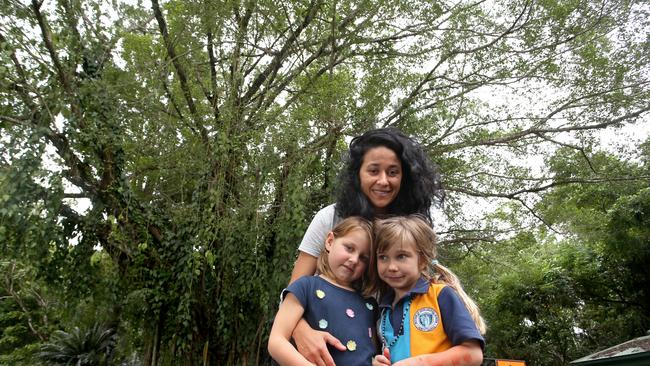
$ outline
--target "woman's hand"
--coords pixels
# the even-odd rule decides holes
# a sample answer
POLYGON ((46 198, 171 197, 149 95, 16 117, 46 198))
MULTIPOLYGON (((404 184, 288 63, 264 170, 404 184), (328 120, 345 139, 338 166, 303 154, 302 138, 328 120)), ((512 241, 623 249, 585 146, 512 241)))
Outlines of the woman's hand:
POLYGON ((327 348, 327 343, 342 351, 346 351, 346 347, 336 338, 329 333, 312 329, 304 319, 301 319, 294 329, 292 337, 296 345, 298 352, 311 362, 319 366, 336 366, 327 348))
POLYGON ((391 365, 390 356, 390 352, 388 348, 384 348, 383 351, 383 355, 378 355, 372 358, 372 366, 389 366, 391 365))

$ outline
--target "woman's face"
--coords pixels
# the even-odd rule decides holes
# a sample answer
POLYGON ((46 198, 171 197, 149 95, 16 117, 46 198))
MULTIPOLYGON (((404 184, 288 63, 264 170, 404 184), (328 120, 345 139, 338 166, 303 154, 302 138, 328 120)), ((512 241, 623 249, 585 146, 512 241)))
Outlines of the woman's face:
POLYGON ((387 207, 397 196, 399 192, 403 175, 401 162, 393 150, 383 146, 379 146, 367 150, 362 159, 362 163, 359 172, 360 185, 363 193, 371 203, 377 213, 384 213, 387 207))

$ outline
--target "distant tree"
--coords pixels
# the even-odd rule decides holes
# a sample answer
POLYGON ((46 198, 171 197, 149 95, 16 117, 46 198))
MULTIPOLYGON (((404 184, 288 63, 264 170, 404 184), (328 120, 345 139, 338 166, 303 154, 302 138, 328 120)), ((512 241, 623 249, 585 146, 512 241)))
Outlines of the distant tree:
POLYGON ((643 335, 650 326, 649 305, 646 290, 650 284, 646 267, 650 250, 650 236, 648 232, 649 191, 645 182, 618 181, 621 174, 641 175, 647 168, 647 155, 641 147, 629 162, 602 152, 592 154, 591 166, 579 155, 564 148, 548 161, 557 176, 584 174, 596 176, 605 172, 614 179, 609 181, 557 187, 549 191, 538 205, 545 224, 518 234, 460 263, 458 273, 471 284, 488 323, 486 355, 493 357, 523 359, 534 365, 562 365, 588 354, 643 335), (603 172, 591 171, 594 167, 602 167, 603 172))
MULTIPOLYGON (((541 205, 549 223, 556 224, 575 240, 582 244, 576 253, 567 252, 562 266, 570 271, 580 296, 585 302, 608 312, 616 309, 628 320, 611 323, 604 315, 595 320, 595 334, 586 334, 600 346, 608 344, 616 333, 622 339, 643 335, 650 326, 650 298, 645 290, 650 284, 650 273, 644 263, 650 259, 650 233, 648 229, 648 216, 650 212, 650 194, 647 181, 641 181, 636 183, 615 181, 617 177, 627 174, 641 175, 649 172, 647 147, 649 140, 642 144, 629 162, 620 161, 600 153, 594 160, 614 179, 604 184, 559 188, 545 197, 541 205), (604 330, 598 331, 598 323, 603 324, 604 330), (612 331, 616 326, 621 330, 612 331)), ((584 165, 575 164, 567 165, 561 164, 555 167, 559 174, 565 174, 570 165, 573 171, 588 168, 584 165)))

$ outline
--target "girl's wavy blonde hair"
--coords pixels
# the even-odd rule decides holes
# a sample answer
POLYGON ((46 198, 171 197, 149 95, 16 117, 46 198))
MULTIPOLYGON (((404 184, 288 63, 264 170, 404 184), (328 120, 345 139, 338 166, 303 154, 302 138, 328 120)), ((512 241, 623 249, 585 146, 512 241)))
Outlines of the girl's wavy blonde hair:
MULTIPOLYGON (((369 291, 369 274, 375 271, 373 267, 374 259, 376 252, 373 240, 372 227, 372 223, 364 218, 356 216, 351 216, 340 221, 331 231, 335 239, 340 238, 355 230, 361 230, 366 234, 369 241, 369 258, 366 269, 361 278, 353 283, 352 286, 356 290, 362 293, 366 297, 374 295, 369 291)), ((317 273, 323 274, 331 278, 334 277, 333 273, 328 261, 328 256, 329 252, 324 248, 317 260, 317 273)))
MULTIPOLYGON (((435 233, 429 224, 419 215, 411 215, 407 216, 398 216, 382 219, 378 219, 373 222, 373 234, 377 253, 386 252, 390 246, 408 243, 413 243, 419 255, 419 265, 424 268, 421 275, 434 283, 442 283, 454 289, 464 303, 481 334, 485 334, 486 325, 476 304, 464 290, 457 276, 451 270, 437 262, 437 241, 435 233)), ((379 293, 380 298, 390 291, 390 287, 380 279, 376 270, 376 262, 377 254, 372 257, 371 265, 375 270, 371 272, 369 292, 379 293)))

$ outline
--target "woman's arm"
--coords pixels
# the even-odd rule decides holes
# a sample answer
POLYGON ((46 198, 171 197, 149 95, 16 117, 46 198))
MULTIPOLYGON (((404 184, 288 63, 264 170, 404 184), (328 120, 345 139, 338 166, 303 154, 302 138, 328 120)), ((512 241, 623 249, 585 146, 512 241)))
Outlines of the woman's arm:
MULTIPOLYGON (((307 359, 317 365, 336 366, 327 348, 328 343, 340 350, 345 351, 346 347, 336 338, 329 333, 312 329, 306 321, 301 318, 292 330, 293 332, 292 336, 299 352, 307 359)), ((305 275, 314 275, 316 268, 317 258, 310 255, 304 252, 300 251, 292 272, 290 283, 305 275)))
POLYGON ((289 293, 281 304, 274 320, 270 334, 268 344, 268 350, 270 355, 282 366, 291 366, 314 365, 302 356, 290 342, 291 334, 304 312, 304 308, 293 294, 289 293))
POLYGON ((289 285, 299 278, 303 276, 310 276, 315 274, 317 265, 317 258, 300 250, 290 277, 289 285))
POLYGON ((436 353, 415 356, 395 363, 394 366, 481 366, 483 359, 483 353, 479 342, 474 340, 466 341, 445 351, 436 353))

